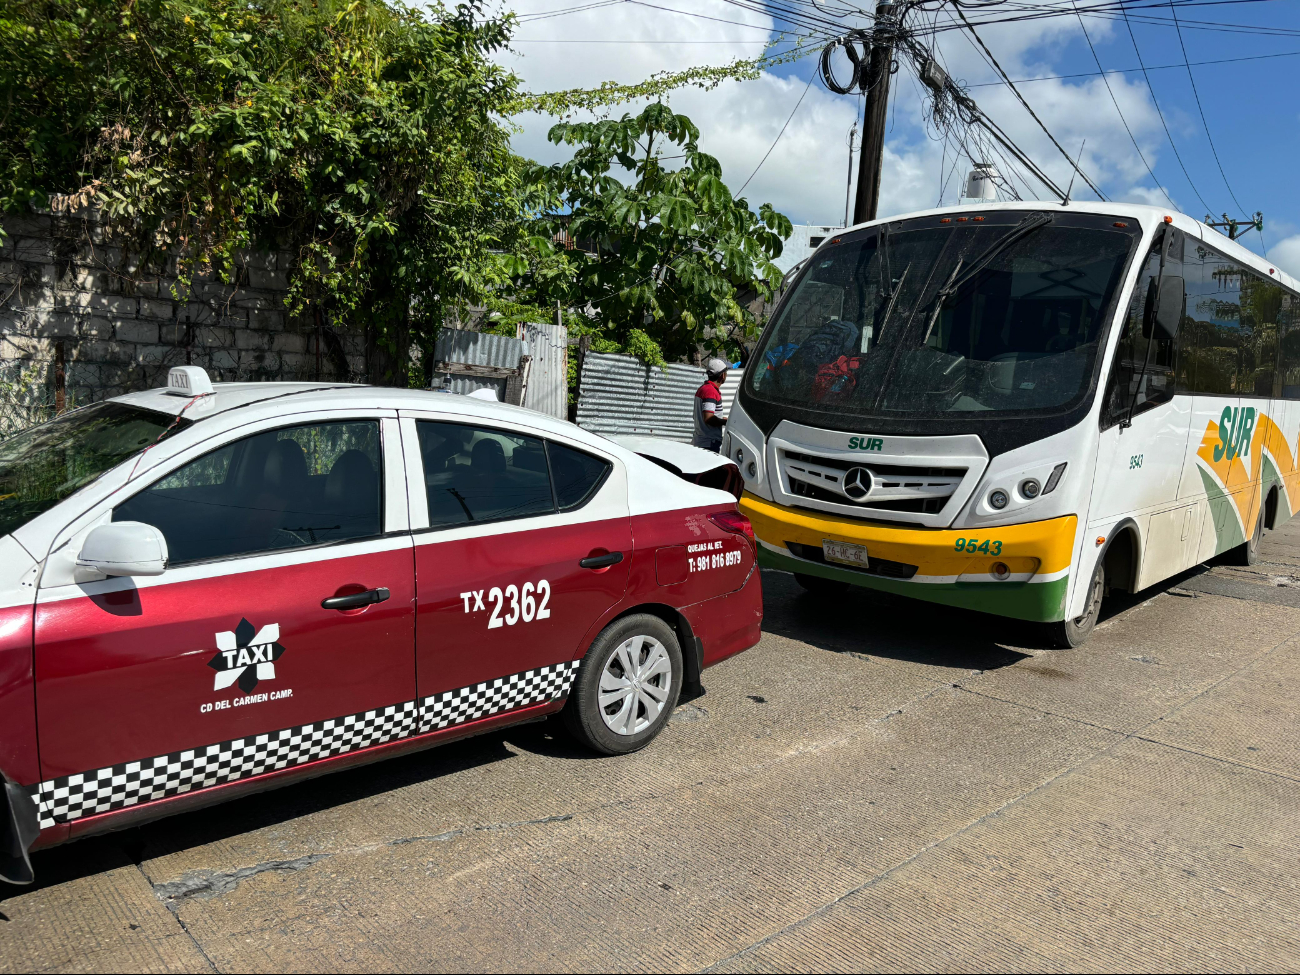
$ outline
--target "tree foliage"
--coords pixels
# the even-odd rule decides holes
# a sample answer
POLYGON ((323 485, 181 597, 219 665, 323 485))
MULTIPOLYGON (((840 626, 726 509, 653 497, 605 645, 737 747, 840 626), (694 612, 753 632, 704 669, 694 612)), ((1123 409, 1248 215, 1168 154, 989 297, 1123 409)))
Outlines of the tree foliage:
POLYGON ((723 180, 719 162, 698 148, 699 131, 690 119, 654 102, 637 115, 624 114, 619 120, 557 124, 549 132, 551 142, 576 147, 569 162, 533 169, 528 176, 551 205, 548 213, 537 221, 543 232, 531 238, 542 259, 532 265, 530 285, 539 297, 594 311, 608 338, 646 358, 688 359, 700 346, 735 353, 740 339, 754 334, 758 323, 744 299, 770 298, 782 277, 772 260, 781 254, 782 239, 791 233, 791 222, 765 202, 755 214, 744 198, 735 199, 723 180), (567 252, 563 262, 552 261, 553 249, 544 242, 566 232, 582 246, 567 252), (613 174, 617 167, 631 175, 626 184, 613 174))
POLYGON ((502 115, 517 98, 517 79, 490 60, 506 44, 511 20, 483 17, 477 0, 456 7, 405 8, 378 0, 9 0, 0 14, 0 81, 6 105, 0 116, 0 209, 11 213, 46 206, 63 212, 92 208, 117 237, 141 253, 178 252, 181 288, 197 274, 231 277, 240 250, 279 247, 297 254, 289 299, 296 310, 316 301, 345 323, 368 328, 383 366, 371 379, 401 382, 409 336, 435 332, 448 308, 474 300, 504 276, 499 251, 512 251, 526 200, 502 115))

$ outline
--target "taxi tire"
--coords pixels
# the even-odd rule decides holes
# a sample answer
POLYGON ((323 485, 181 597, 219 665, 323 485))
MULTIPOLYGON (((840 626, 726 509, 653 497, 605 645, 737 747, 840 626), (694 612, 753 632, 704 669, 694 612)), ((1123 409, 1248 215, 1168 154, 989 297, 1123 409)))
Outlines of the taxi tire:
POLYGON ((676 706, 684 681, 684 664, 679 642, 672 628, 659 617, 649 614, 635 614, 614 621, 597 636, 583 660, 565 706, 560 715, 569 733, 580 743, 599 753, 607 755, 627 754, 645 747, 666 725, 676 706), (640 733, 626 736, 617 734, 606 726, 599 709, 598 696, 601 676, 611 655, 627 640, 638 635, 650 636, 666 648, 671 664, 671 686, 668 701, 655 721, 640 733))

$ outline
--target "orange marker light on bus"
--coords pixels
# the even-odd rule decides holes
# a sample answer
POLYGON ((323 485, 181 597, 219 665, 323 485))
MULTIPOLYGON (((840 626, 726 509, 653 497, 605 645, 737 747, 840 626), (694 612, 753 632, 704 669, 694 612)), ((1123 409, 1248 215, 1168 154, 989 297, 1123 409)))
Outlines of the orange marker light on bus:
POLYGON ((1096 545, 1101 546, 1106 540, 1106 536, 1098 536, 1096 539, 1096 545))
POLYGON ((1114 222, 1112 227, 1123 229, 1127 228, 1127 223, 1123 222, 1114 222))
POLYGON ((1163 217, 1165 224, 1172 224, 1173 220, 1172 216, 1167 215, 1163 217))
POLYGON ((940 223, 942 224, 946 224, 951 222, 951 218, 940 218, 940 223))

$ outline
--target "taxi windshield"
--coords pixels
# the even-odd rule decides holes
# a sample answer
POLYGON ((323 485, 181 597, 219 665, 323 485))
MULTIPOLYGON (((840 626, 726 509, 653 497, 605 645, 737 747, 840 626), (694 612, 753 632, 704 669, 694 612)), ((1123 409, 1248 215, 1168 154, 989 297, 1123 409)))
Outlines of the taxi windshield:
POLYGON ((911 220, 874 228, 817 251, 762 341, 748 383, 757 398, 791 406, 873 416, 968 414, 976 412, 1030 413, 1068 408, 1087 392, 1094 373, 1105 321, 1137 238, 1136 225, 1109 216, 1010 212, 911 220))
POLYGON ((0 442, 0 536, 7 535, 77 491, 113 467, 159 440, 163 435, 173 433, 189 425, 190 421, 165 413, 114 402, 102 402, 76 410, 48 422, 29 428, 0 442))

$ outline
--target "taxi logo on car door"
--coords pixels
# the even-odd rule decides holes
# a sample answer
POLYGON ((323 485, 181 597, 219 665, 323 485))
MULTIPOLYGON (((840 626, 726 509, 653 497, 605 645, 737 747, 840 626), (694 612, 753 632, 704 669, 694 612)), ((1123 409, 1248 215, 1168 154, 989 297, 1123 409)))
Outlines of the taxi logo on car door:
POLYGON ((276 678, 275 663, 286 650, 278 641, 280 636, 279 624, 264 625, 258 630, 246 619, 242 619, 234 631, 223 631, 215 634, 218 652, 207 664, 215 670, 214 691, 220 691, 236 683, 245 694, 251 693, 260 680, 272 680, 276 678))

